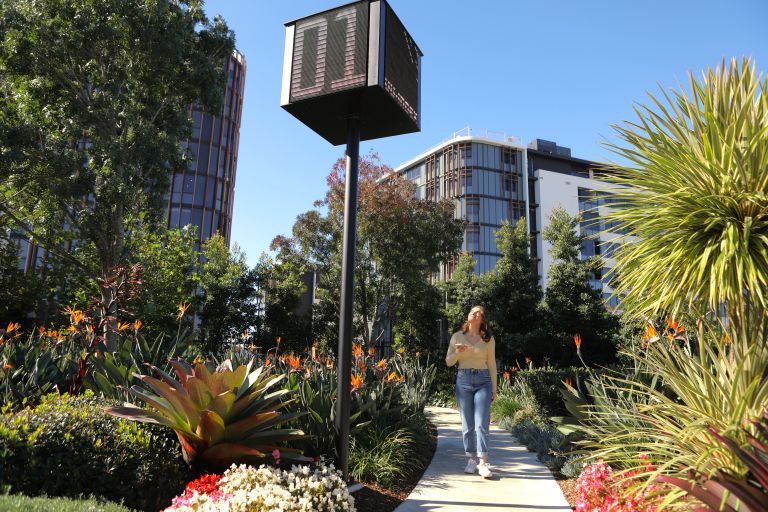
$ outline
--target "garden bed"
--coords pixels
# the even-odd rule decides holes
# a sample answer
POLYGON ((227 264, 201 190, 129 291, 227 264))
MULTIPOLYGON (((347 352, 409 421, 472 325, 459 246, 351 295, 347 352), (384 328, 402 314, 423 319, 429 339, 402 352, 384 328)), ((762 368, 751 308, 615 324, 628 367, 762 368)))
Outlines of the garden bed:
POLYGON ((430 422, 429 427, 429 441, 421 455, 423 462, 423 467, 418 471, 413 472, 405 478, 397 485, 390 488, 385 488, 372 483, 361 482, 364 487, 353 494, 357 511, 374 512, 392 512, 407 498, 413 489, 418 483, 433 457, 437 447, 437 428, 430 422))

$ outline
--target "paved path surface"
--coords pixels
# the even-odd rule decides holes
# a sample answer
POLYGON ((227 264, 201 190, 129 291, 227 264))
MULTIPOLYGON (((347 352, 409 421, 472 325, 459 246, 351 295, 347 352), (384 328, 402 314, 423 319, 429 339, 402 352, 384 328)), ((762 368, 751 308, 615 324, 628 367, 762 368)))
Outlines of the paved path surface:
POLYGON ((570 507, 549 470, 536 459, 536 455, 527 451, 525 447, 518 444, 508 432, 495 426, 491 425, 490 452, 494 478, 486 480, 478 475, 463 474, 463 470, 466 463, 462 442, 460 417, 456 410, 444 408, 428 407, 427 412, 438 430, 437 450, 431 463, 408 498, 394 512, 472 512, 528 512, 537 510, 559 512, 572 512, 570 507))

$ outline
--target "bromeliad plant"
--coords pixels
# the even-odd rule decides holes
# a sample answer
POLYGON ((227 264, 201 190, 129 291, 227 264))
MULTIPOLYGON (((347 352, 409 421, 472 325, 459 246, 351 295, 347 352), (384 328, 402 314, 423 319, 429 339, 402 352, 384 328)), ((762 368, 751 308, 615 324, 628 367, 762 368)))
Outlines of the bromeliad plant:
POLYGON ((252 368, 252 362, 233 369, 230 361, 225 361, 212 372, 203 362, 191 364, 181 358, 170 361, 178 380, 155 366, 151 367, 160 378, 137 374, 144 386, 133 385, 129 392, 147 404, 148 410, 127 403, 120 407, 109 407, 107 413, 126 419, 169 426, 175 431, 181 444, 184 459, 190 466, 219 470, 237 462, 265 461, 274 450, 278 450, 283 460, 308 461, 299 450, 282 446, 283 442, 303 438, 304 432, 296 429, 276 429, 278 425, 302 416, 303 412, 288 413, 280 411, 295 400, 287 397, 292 391, 283 388, 273 389, 285 376, 272 374, 268 367, 252 368))

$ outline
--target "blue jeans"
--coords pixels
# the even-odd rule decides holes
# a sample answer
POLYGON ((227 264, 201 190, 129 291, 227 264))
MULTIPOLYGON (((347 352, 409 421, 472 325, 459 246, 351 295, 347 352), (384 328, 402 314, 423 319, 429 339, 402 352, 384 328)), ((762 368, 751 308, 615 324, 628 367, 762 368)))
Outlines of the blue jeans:
POLYGON ((488 369, 459 369, 456 381, 457 400, 459 407, 462 423, 463 443, 466 455, 470 457, 487 457, 490 419, 490 409, 492 389, 490 378, 490 373, 488 369))

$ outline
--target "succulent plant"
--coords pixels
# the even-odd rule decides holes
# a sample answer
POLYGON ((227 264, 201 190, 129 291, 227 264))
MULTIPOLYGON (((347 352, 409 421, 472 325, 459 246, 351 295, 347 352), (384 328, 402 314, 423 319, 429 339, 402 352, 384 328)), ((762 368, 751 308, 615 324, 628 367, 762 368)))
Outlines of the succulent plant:
POLYGON ((109 414, 126 419, 169 426, 175 431, 180 442, 185 461, 191 466, 221 470, 236 462, 261 461, 270 457, 274 450, 279 450, 281 460, 308 461, 299 450, 283 446, 282 442, 303 438, 304 432, 296 429, 278 429, 277 426, 301 416, 303 412, 285 413, 280 411, 294 400, 285 396, 292 392, 288 389, 270 390, 286 376, 272 375, 268 367, 252 368, 252 362, 233 369, 230 361, 226 360, 212 371, 202 362, 191 364, 181 358, 169 361, 179 380, 155 366, 149 366, 160 378, 136 374, 145 387, 135 385, 128 389, 130 393, 148 405, 146 409, 127 403, 122 406, 106 408, 109 414))

